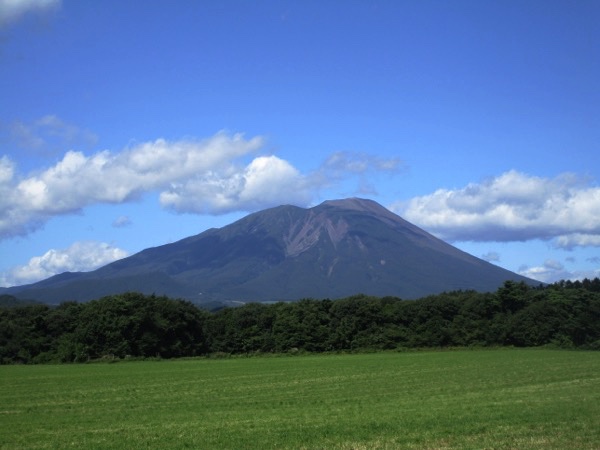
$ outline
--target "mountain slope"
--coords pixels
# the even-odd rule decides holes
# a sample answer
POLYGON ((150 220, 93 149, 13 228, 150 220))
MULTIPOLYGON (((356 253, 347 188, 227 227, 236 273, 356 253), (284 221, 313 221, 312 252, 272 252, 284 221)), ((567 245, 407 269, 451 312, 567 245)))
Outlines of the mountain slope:
POLYGON ((536 283, 463 252, 402 219, 372 200, 352 198, 325 202, 313 208, 305 209, 293 206, 282 206, 255 213, 220 229, 212 229, 174 243, 148 249, 88 273, 65 273, 31 285, 6 289, 7 293, 53 303, 68 300, 83 301, 127 290, 186 298, 199 303, 218 301, 260 301, 293 300, 306 297, 321 298, 337 298, 360 293, 382 296, 386 295, 413 298, 455 289, 495 290, 507 279, 536 283))

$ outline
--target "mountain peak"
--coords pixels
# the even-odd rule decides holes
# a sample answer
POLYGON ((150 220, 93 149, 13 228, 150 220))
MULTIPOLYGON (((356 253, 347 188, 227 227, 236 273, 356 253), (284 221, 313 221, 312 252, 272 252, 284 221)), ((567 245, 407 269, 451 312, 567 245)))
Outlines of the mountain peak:
POLYGON ((222 228, 209 230, 174 243, 148 249, 93 271, 48 279, 32 285, 10 288, 8 293, 53 303, 69 300, 88 300, 129 290, 184 298, 198 303, 240 301, 276 301, 306 298, 338 298, 360 293, 379 296, 389 295, 404 298, 416 298, 445 291, 467 289, 494 291, 507 280, 534 282, 468 254, 438 239, 371 200, 360 197, 326 201, 314 207, 306 209, 287 205, 256 212, 222 228))
POLYGON ((349 198, 330 200, 325 201, 318 206, 330 206, 343 209, 363 211, 367 212, 382 211, 389 211, 382 206, 378 203, 372 200, 362 198, 354 197, 349 198))

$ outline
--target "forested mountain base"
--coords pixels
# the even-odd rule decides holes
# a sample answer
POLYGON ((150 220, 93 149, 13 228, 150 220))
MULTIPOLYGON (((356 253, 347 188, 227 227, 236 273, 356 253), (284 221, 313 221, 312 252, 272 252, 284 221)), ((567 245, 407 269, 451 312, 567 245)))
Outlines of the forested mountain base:
POLYGON ((473 291, 455 291, 411 301, 390 297, 378 298, 359 295, 334 301, 306 299, 295 302, 270 304, 254 303, 213 312, 205 311, 186 301, 129 293, 104 298, 86 303, 66 302, 54 308, 44 305, 15 306, 0 308, 0 363, 86 362, 91 360, 148 357, 170 358, 222 354, 353 351, 357 350, 471 346, 535 346, 550 345, 569 348, 600 349, 600 279, 565 282, 532 288, 525 284, 508 281, 494 293, 481 293, 473 291))

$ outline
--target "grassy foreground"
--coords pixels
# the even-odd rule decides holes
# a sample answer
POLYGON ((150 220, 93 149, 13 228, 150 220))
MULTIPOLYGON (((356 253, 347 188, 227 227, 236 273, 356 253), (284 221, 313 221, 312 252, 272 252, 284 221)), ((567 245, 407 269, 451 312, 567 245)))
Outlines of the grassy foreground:
POLYGON ((600 449, 600 352, 503 349, 498 350, 331 355, 267 358, 208 359, 131 362, 112 364, 12 366, 0 366, 0 448, 104 448, 357 449, 451 449, 514 449, 600 449))

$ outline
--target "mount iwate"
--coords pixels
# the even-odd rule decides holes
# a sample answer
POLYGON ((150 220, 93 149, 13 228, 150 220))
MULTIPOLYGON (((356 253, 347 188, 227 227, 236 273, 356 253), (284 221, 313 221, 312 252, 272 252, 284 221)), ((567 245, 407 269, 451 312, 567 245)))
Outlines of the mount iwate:
POLYGON ((530 284, 538 283, 463 252, 408 222, 371 200, 351 198, 328 201, 308 209, 286 205, 253 213, 225 227, 208 230, 177 242, 148 249, 90 272, 64 273, 33 284, 2 289, 0 292, 53 304, 68 300, 85 301, 127 291, 132 291, 187 299, 197 303, 295 300, 303 298, 334 299, 359 293, 378 296, 396 296, 407 300, 451 290, 470 289, 481 291, 494 291, 506 280, 524 281, 530 284))

